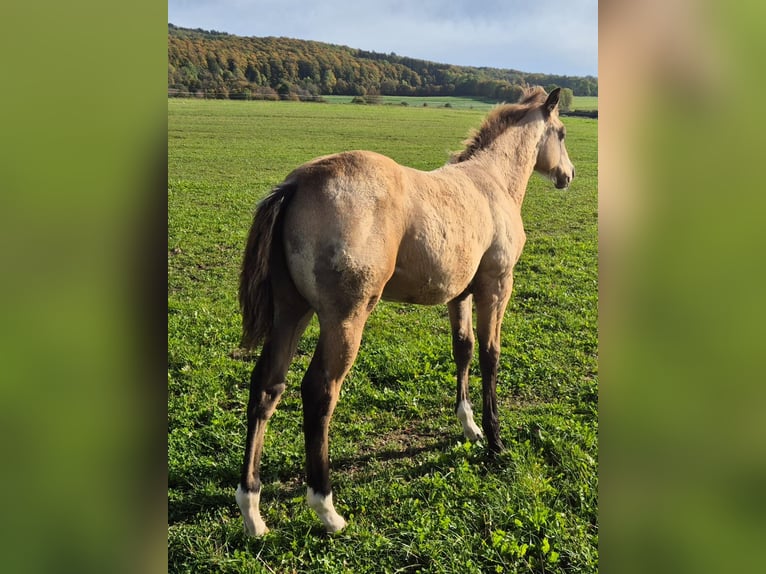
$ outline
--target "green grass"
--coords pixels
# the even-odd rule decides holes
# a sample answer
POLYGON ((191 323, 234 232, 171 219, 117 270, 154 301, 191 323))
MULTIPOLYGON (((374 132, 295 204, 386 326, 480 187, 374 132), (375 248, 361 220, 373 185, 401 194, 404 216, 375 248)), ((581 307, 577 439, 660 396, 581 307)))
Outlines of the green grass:
MULTIPOLYGON (((479 98, 445 96, 441 97, 420 97, 380 96, 380 102, 385 105, 403 105, 419 107, 445 107, 448 103, 451 108, 463 109, 488 110, 495 106, 497 102, 479 98)), ((598 98, 594 96, 574 96, 572 110, 598 110, 598 98)), ((352 102, 353 96, 324 95, 323 98, 326 102, 336 104, 346 104, 352 102)))
POLYGON ((589 111, 598 109, 598 96, 573 96, 572 110, 580 110, 589 111))
MULTIPOLYGON (((508 449, 492 462, 481 445, 466 444, 454 412, 454 374, 446 308, 381 303, 368 322, 359 356, 343 387, 331 430, 331 454, 336 507, 349 521, 348 529, 328 538, 305 502, 299 384, 319 335, 315 319, 308 328, 288 376, 288 388, 267 432, 262 469, 263 480, 262 513, 272 531, 260 541, 246 538, 234 497, 244 443, 248 376, 253 363, 231 358, 241 333, 236 294, 241 253, 256 201, 298 164, 318 155, 353 148, 372 149, 421 170, 438 167, 482 118, 482 110, 386 106, 337 106, 323 104, 168 100, 169 211, 168 290, 168 452, 169 572, 596 572, 598 562, 597 483, 597 209, 596 120, 566 117, 569 153, 578 171, 570 190, 558 191, 537 175, 532 178, 523 211, 528 241, 515 275, 514 294, 505 319, 498 389, 502 438, 508 449)), ((476 359, 472 369, 471 397, 480 420, 480 384, 476 359)))
MULTIPOLYGON (((447 96, 408 96, 404 97, 400 96, 379 96, 380 103, 386 105, 394 105, 422 107, 444 107, 447 103, 449 107, 465 109, 488 110, 497 104, 495 102, 479 98, 447 96)), ((351 103, 354 96, 341 96, 330 95, 321 97, 329 103, 351 103)))

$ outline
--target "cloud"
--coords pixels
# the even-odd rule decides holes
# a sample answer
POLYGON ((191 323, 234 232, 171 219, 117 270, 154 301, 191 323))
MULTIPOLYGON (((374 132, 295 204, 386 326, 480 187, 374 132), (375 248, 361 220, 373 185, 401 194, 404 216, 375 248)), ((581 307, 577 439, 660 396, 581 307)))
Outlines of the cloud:
POLYGON ((169 21, 179 26, 217 30, 243 36, 282 36, 327 42, 385 53, 394 52, 401 55, 452 64, 509 68, 532 72, 584 75, 597 73, 597 0, 570 0, 566 2, 542 0, 533 3, 515 0, 418 0, 379 0, 369 3, 329 0, 319 3, 300 0, 169 0, 169 21))

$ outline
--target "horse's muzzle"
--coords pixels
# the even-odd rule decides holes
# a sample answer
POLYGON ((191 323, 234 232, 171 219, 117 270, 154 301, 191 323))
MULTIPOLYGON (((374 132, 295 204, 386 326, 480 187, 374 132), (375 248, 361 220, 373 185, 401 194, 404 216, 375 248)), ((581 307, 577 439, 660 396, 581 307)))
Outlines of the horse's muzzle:
POLYGON ((552 178, 554 185, 558 189, 563 189, 568 188, 575 175, 575 170, 573 165, 570 173, 572 174, 561 171, 554 174, 552 178))
POLYGON ((560 189, 564 189, 568 188, 572 180, 572 176, 566 175, 562 175, 554 178, 554 184, 555 188, 560 189))

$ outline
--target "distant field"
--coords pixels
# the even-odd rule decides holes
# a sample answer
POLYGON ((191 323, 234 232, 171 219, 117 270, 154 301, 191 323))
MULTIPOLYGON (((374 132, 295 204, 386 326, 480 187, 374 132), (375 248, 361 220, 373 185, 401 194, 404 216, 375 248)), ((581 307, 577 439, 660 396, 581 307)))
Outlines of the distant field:
MULTIPOLYGON (((243 246, 256 202, 300 163, 316 156, 348 149, 372 149, 421 170, 440 167, 485 113, 479 106, 438 107, 434 98, 426 106, 364 106, 290 102, 248 102, 169 99, 168 104, 168 568, 170 572, 352 572, 512 572, 591 573, 598 570, 597 120, 567 117, 567 145, 578 174, 569 190, 556 190, 539 176, 533 176, 523 207, 527 244, 516 271, 513 297, 504 322, 498 389, 501 437, 508 449, 492 462, 482 446, 466 443, 454 413, 455 378, 446 308, 381 303, 369 320, 358 359, 344 385, 332 425, 330 450, 336 505, 349 521, 349 528, 329 538, 305 503, 299 384, 319 335, 316 320, 308 327, 288 376, 287 391, 267 430, 264 454, 262 512, 272 531, 260 541, 246 538, 234 497, 244 447, 247 383, 253 363, 232 357, 240 336, 237 283, 243 246)), ((472 368, 471 398, 480 419, 482 393, 476 359, 472 368)))
POLYGON ((598 109, 598 96, 574 96, 573 104, 572 108, 576 110, 585 110, 589 111, 598 109))
MULTIPOLYGON (((468 109, 485 110, 493 107, 496 103, 473 98, 454 97, 450 96, 438 97, 425 97, 414 96, 410 97, 392 96, 380 96, 381 103, 388 105, 403 105, 418 107, 444 107, 448 103, 451 107, 468 109)), ((353 96, 321 96, 330 103, 349 103, 353 100, 353 96)))
MULTIPOLYGON (((419 107, 443 107, 447 104, 454 108, 458 108, 482 110, 486 110, 492 107, 498 103, 475 98, 453 97, 446 96, 444 97, 414 97, 380 96, 381 103, 388 105, 403 105, 419 107)), ((574 96, 573 109, 580 110, 598 110, 598 98, 595 96, 591 97, 587 96, 574 96)), ((322 96, 328 103, 349 103, 353 100, 353 96, 340 96, 330 95, 328 96, 322 96)))

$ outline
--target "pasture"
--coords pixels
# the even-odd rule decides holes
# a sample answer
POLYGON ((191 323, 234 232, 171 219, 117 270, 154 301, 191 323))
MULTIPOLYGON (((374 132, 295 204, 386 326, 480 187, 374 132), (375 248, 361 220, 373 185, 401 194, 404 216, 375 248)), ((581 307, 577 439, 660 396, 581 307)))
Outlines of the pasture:
MULTIPOLYGON (((379 96, 380 103, 386 105, 401 105, 425 107, 444 107, 448 103, 451 108, 472 109, 486 111, 490 109, 496 104, 485 99, 467 97, 435 96, 430 97, 422 96, 401 97, 397 96, 379 96)), ((589 111, 598 109, 598 98, 594 96, 574 96, 572 110, 584 110, 589 111)), ((326 102, 335 104, 342 103, 351 103, 354 97, 350 96, 324 95, 323 98, 326 102)))
MULTIPOLYGON (((498 393, 502 439, 508 449, 491 462, 481 444, 466 444, 454 412, 455 376, 446 308, 381 303, 368 321, 359 356, 343 387, 330 432, 335 506, 349 521, 348 529, 328 537, 305 502, 300 383, 319 333, 315 321, 309 326, 288 375, 288 388, 267 430, 262 468, 262 515, 273 530, 261 540, 246 538, 234 497, 244 444, 247 389, 253 359, 236 352, 241 331, 236 290, 242 251, 256 202, 295 167, 314 156, 350 149, 370 149, 418 169, 432 169, 446 162, 448 152, 458 150, 470 127, 478 126, 486 110, 457 107, 354 106, 282 102, 205 101, 173 99, 168 101, 168 554, 170 572, 595 572, 598 564, 597 479, 597 120, 566 117, 567 145, 578 174, 569 190, 556 190, 539 176, 532 176, 523 209, 528 244, 516 268, 514 292, 504 323, 498 393)), ((471 396, 478 417, 482 404, 477 360, 473 360, 471 396)))

